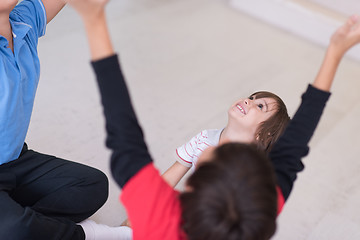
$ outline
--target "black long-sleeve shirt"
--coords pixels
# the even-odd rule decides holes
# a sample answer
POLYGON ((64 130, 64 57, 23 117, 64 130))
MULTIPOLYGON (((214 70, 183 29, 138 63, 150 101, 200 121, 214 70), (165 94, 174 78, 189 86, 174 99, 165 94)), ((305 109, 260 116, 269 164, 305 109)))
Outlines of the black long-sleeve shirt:
POLYGON ((120 68, 117 55, 115 55, 96 62, 91 62, 96 75, 102 101, 106 123, 106 131, 107 133, 106 146, 112 150, 111 163, 111 169, 114 179, 121 187, 143 167, 152 161, 145 142, 142 130, 137 120, 126 85, 125 80, 120 68))
POLYGON ((301 158, 307 155, 309 151, 308 144, 316 128, 321 116, 326 103, 330 96, 329 92, 322 91, 309 85, 306 91, 302 96, 302 101, 300 106, 294 116, 291 120, 284 133, 275 144, 269 155, 276 173, 278 184, 283 193, 285 200, 287 199, 291 191, 298 172, 302 171, 304 168, 301 158))
MULTIPOLYGON (((116 181, 123 189, 121 199, 127 210, 129 218, 132 223, 134 240, 141 239, 156 240, 160 239, 175 240, 186 240, 187 238, 181 227, 181 207, 178 197, 178 193, 165 182, 152 164, 152 159, 147 149, 141 128, 138 123, 116 55, 92 63, 98 81, 106 122, 107 139, 105 144, 112 150, 111 163, 111 171, 116 181)), ((297 173, 305 168, 300 159, 308 154, 309 149, 308 143, 313 134, 330 94, 319 90, 310 85, 302 97, 302 103, 282 136, 275 145, 269 156, 274 167, 278 183, 279 205, 280 209, 291 192, 297 173)))
MULTIPOLYGON (((117 183, 122 187, 140 170, 147 164, 153 161, 147 149, 141 128, 134 112, 124 78, 120 68, 117 55, 115 55, 96 62, 91 62, 96 74, 100 91, 106 122, 107 139, 106 144, 113 152, 111 158, 111 171, 117 183)), ((309 85, 307 90, 302 97, 302 102, 296 113, 286 129, 283 135, 274 146, 269 156, 271 160, 275 170, 279 186, 285 199, 287 199, 291 191, 298 172, 302 171, 304 167, 301 158, 307 155, 309 150, 308 144, 316 128, 330 93, 319 90, 309 85)))

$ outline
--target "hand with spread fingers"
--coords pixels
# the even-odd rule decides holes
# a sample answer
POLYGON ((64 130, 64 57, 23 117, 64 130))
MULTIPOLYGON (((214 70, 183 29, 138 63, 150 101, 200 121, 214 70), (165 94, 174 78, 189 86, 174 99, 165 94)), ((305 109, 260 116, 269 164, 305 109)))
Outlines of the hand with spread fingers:
POLYGON ((92 19, 95 20, 100 16, 104 16, 104 9, 109 0, 64 0, 75 9, 84 20, 84 21, 92 19))
POLYGON ((338 56, 338 57, 342 57, 346 52, 348 50, 355 45, 359 43, 360 43, 360 19, 359 15, 351 15, 353 16, 349 17, 345 24, 338 28, 336 32, 332 35, 329 47, 333 49, 336 54, 337 52, 338 56))

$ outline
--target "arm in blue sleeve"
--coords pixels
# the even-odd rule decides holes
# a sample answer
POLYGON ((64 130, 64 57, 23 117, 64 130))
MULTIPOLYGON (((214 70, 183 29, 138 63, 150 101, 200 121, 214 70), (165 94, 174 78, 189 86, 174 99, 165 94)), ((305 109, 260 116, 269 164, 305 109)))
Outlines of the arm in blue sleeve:
POLYGON ((36 39, 44 35, 45 35, 46 28, 47 22, 47 17, 46 13, 45 8, 41 0, 24 0, 18 4, 12 11, 9 17, 13 19, 13 20, 21 22, 26 24, 30 26, 33 32, 36 36, 36 39))

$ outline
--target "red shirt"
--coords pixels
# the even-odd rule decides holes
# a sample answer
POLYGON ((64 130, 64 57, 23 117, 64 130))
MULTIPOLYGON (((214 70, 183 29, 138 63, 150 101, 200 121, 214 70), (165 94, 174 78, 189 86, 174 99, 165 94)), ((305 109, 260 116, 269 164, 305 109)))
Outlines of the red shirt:
POLYGON ((179 192, 170 187, 163 179, 156 168, 150 163, 142 169, 125 184, 121 196, 121 200, 126 208, 133 230, 133 239, 145 240, 187 240, 185 233, 181 230, 181 209, 180 202, 178 198, 179 192))
MULTIPOLYGON (((133 240, 141 240, 145 239, 150 240, 160 240, 164 239, 169 240, 187 240, 185 233, 181 230, 181 206, 178 198, 179 192, 170 187, 163 179, 152 163, 146 166, 127 182, 123 189, 121 196, 121 200, 127 210, 128 216, 133 228, 133 240)), ((277 187, 278 197, 278 215, 281 211, 284 204, 284 198, 279 187, 277 187)))

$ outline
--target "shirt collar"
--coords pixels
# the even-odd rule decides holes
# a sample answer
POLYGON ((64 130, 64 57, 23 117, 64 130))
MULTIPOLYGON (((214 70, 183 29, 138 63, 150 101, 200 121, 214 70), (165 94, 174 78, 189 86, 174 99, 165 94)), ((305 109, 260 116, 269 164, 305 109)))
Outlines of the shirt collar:
POLYGON ((13 36, 14 40, 17 39, 23 39, 32 27, 29 25, 25 23, 21 22, 17 22, 10 19, 10 21, 12 29, 13 36))
MULTIPOLYGON (((17 22, 10 19, 10 23, 12 28, 12 33, 14 42, 24 38, 31 28, 31 26, 27 24, 21 22, 17 22)), ((8 45, 8 41, 5 37, 0 35, 0 46, 3 47, 7 47, 8 45)))
POLYGON ((8 44, 8 42, 6 38, 0 35, 0 47, 6 47, 8 44))

